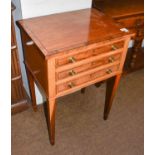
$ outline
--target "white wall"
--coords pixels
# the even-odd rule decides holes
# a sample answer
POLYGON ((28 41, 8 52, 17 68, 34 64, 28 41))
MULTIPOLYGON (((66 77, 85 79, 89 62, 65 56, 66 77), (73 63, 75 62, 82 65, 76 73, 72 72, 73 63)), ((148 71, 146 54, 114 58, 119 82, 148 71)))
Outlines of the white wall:
POLYGON ((22 14, 23 18, 27 18, 39 16, 50 14, 61 12, 76 10, 80 9, 89 8, 91 7, 92 0, 21 0, 22 14))
MULTIPOLYGON (((17 4, 19 6, 21 5, 21 11, 22 17, 23 19, 28 18, 40 16, 56 13, 69 11, 82 9, 86 8, 90 8, 92 3, 92 0, 19 0, 12 0, 14 1, 19 4, 17 4), (20 4, 18 3, 22 3, 20 4)), ((17 41, 19 45, 20 49, 19 48, 20 57, 22 68, 24 85, 28 93, 28 87, 27 80, 25 72, 23 65, 23 60, 21 42, 18 34, 17 39, 18 37, 17 41)), ((45 98, 42 92, 41 94, 39 90, 36 85, 35 88, 37 99, 37 103, 40 104, 45 100, 45 98)), ((17 17, 19 12, 19 7, 17 11, 16 9, 17 17)), ((17 29, 17 33, 18 32, 19 30, 17 29)), ((18 19, 20 19, 19 17, 18 19)))

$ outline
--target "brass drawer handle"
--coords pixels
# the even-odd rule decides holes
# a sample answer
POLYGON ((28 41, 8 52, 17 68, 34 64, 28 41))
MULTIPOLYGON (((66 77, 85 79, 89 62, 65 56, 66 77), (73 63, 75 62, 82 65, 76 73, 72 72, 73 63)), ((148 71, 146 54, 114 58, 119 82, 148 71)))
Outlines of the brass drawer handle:
POLYGON ((17 46, 15 45, 13 46, 11 46, 11 50, 16 49, 17 46))
POLYGON ((69 84, 68 82, 68 87, 71 88, 72 88, 76 85, 72 82, 70 82, 69 84))
POLYGON ((113 63, 115 61, 114 57, 109 57, 108 61, 111 63, 113 63))
POLYGON ((110 70, 109 68, 106 72, 107 74, 111 74, 112 72, 111 68, 110 70))
POLYGON ((73 57, 69 57, 68 59, 70 63, 75 63, 76 61, 77 60, 73 57))
POLYGON ((34 44, 34 42, 33 41, 29 41, 25 43, 27 44, 25 45, 30 46, 34 44))
POLYGON ((115 45, 113 45, 111 46, 112 50, 117 50, 119 48, 115 45))
POLYGON ((74 70, 70 70, 68 74, 71 76, 73 76, 77 74, 74 70))

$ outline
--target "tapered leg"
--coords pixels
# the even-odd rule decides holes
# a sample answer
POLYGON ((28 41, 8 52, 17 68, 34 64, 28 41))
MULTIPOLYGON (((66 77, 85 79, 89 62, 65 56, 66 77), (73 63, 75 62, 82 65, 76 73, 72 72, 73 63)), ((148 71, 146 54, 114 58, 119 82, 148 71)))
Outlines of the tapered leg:
POLYGON ((36 98, 35 91, 34 83, 34 79, 31 74, 28 70, 27 68, 27 74, 29 85, 31 98, 33 110, 36 112, 37 110, 36 98))
POLYGON ((48 122, 49 136, 51 144, 54 145, 55 141, 55 111, 56 107, 55 103, 55 99, 48 99, 47 102, 48 116, 48 122))
POLYGON ((116 91, 118 87, 119 82, 121 77, 121 74, 120 74, 118 75, 117 75, 107 80, 106 96, 105 102, 104 113, 104 119, 106 120, 108 117, 112 104, 116 91))

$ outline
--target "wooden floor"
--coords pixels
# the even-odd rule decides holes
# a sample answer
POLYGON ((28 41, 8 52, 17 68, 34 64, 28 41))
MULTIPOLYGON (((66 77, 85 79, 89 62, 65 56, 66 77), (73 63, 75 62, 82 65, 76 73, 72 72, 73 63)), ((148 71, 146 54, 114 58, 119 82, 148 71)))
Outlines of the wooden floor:
POLYGON ((58 99, 56 117, 56 142, 55 146, 51 146, 49 142, 46 123, 45 119, 44 114, 43 106, 40 106, 38 113, 33 112, 31 108, 23 112, 12 116, 12 155, 59 155, 144 155, 144 149, 143 147, 144 143, 144 136, 143 134, 144 130, 143 126, 144 122, 144 88, 143 81, 144 83, 143 70, 141 70, 123 77, 121 80, 120 86, 117 94, 109 117, 107 121, 102 120, 103 114, 105 87, 105 83, 99 89, 94 86, 87 87, 85 94, 78 92, 69 95, 58 99))

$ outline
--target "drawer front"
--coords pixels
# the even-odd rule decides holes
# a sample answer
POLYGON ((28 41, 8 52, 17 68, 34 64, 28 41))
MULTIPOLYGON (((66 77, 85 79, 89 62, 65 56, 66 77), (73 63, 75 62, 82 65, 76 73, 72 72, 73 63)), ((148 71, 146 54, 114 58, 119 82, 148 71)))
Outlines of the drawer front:
POLYGON ((56 63, 57 67, 69 64, 78 62, 78 61, 91 57, 92 55, 93 50, 89 50, 84 52, 83 52, 73 55, 71 55, 67 57, 60 59, 56 60, 56 63))
POLYGON ((82 50, 77 53, 74 54, 74 51, 72 55, 72 53, 67 56, 59 58, 56 59, 56 68, 59 67, 66 66, 64 65, 74 64, 86 59, 90 58, 94 56, 101 55, 99 54, 107 53, 111 51, 115 51, 115 50, 123 48, 124 42, 125 41, 119 41, 121 42, 112 43, 114 44, 105 45, 98 47, 95 48, 91 50, 87 50, 83 51, 82 50))
POLYGON ((99 79, 103 78, 108 75, 109 77, 111 73, 112 74, 118 71, 119 69, 119 65, 113 65, 115 66, 108 67, 108 68, 97 71, 85 76, 83 76, 79 78, 66 82, 62 84, 59 84, 57 87, 57 94, 67 91, 73 91, 71 90, 78 88, 76 87, 80 87, 82 88, 85 84, 89 82, 90 84, 90 82, 94 83, 99 81, 96 80, 99 79))
POLYGON ((95 68, 101 66, 106 65, 110 63, 113 63, 117 61, 120 61, 121 57, 121 53, 117 54, 114 54, 110 56, 97 60, 94 61, 80 66, 64 71, 59 73, 58 71, 56 78, 57 76, 57 80, 60 80, 65 78, 72 77, 84 72, 95 68))
POLYGON ((69 90, 77 86, 82 85, 82 84, 87 82, 91 80, 91 76, 90 75, 86 75, 88 76, 85 76, 75 80, 67 82, 63 84, 58 85, 57 88, 57 93, 59 93, 63 91, 69 90))
POLYGON ((117 23, 118 23, 127 28, 139 28, 144 26, 144 17, 143 16, 139 16, 137 17, 133 17, 125 18, 117 20, 116 19, 117 23))

